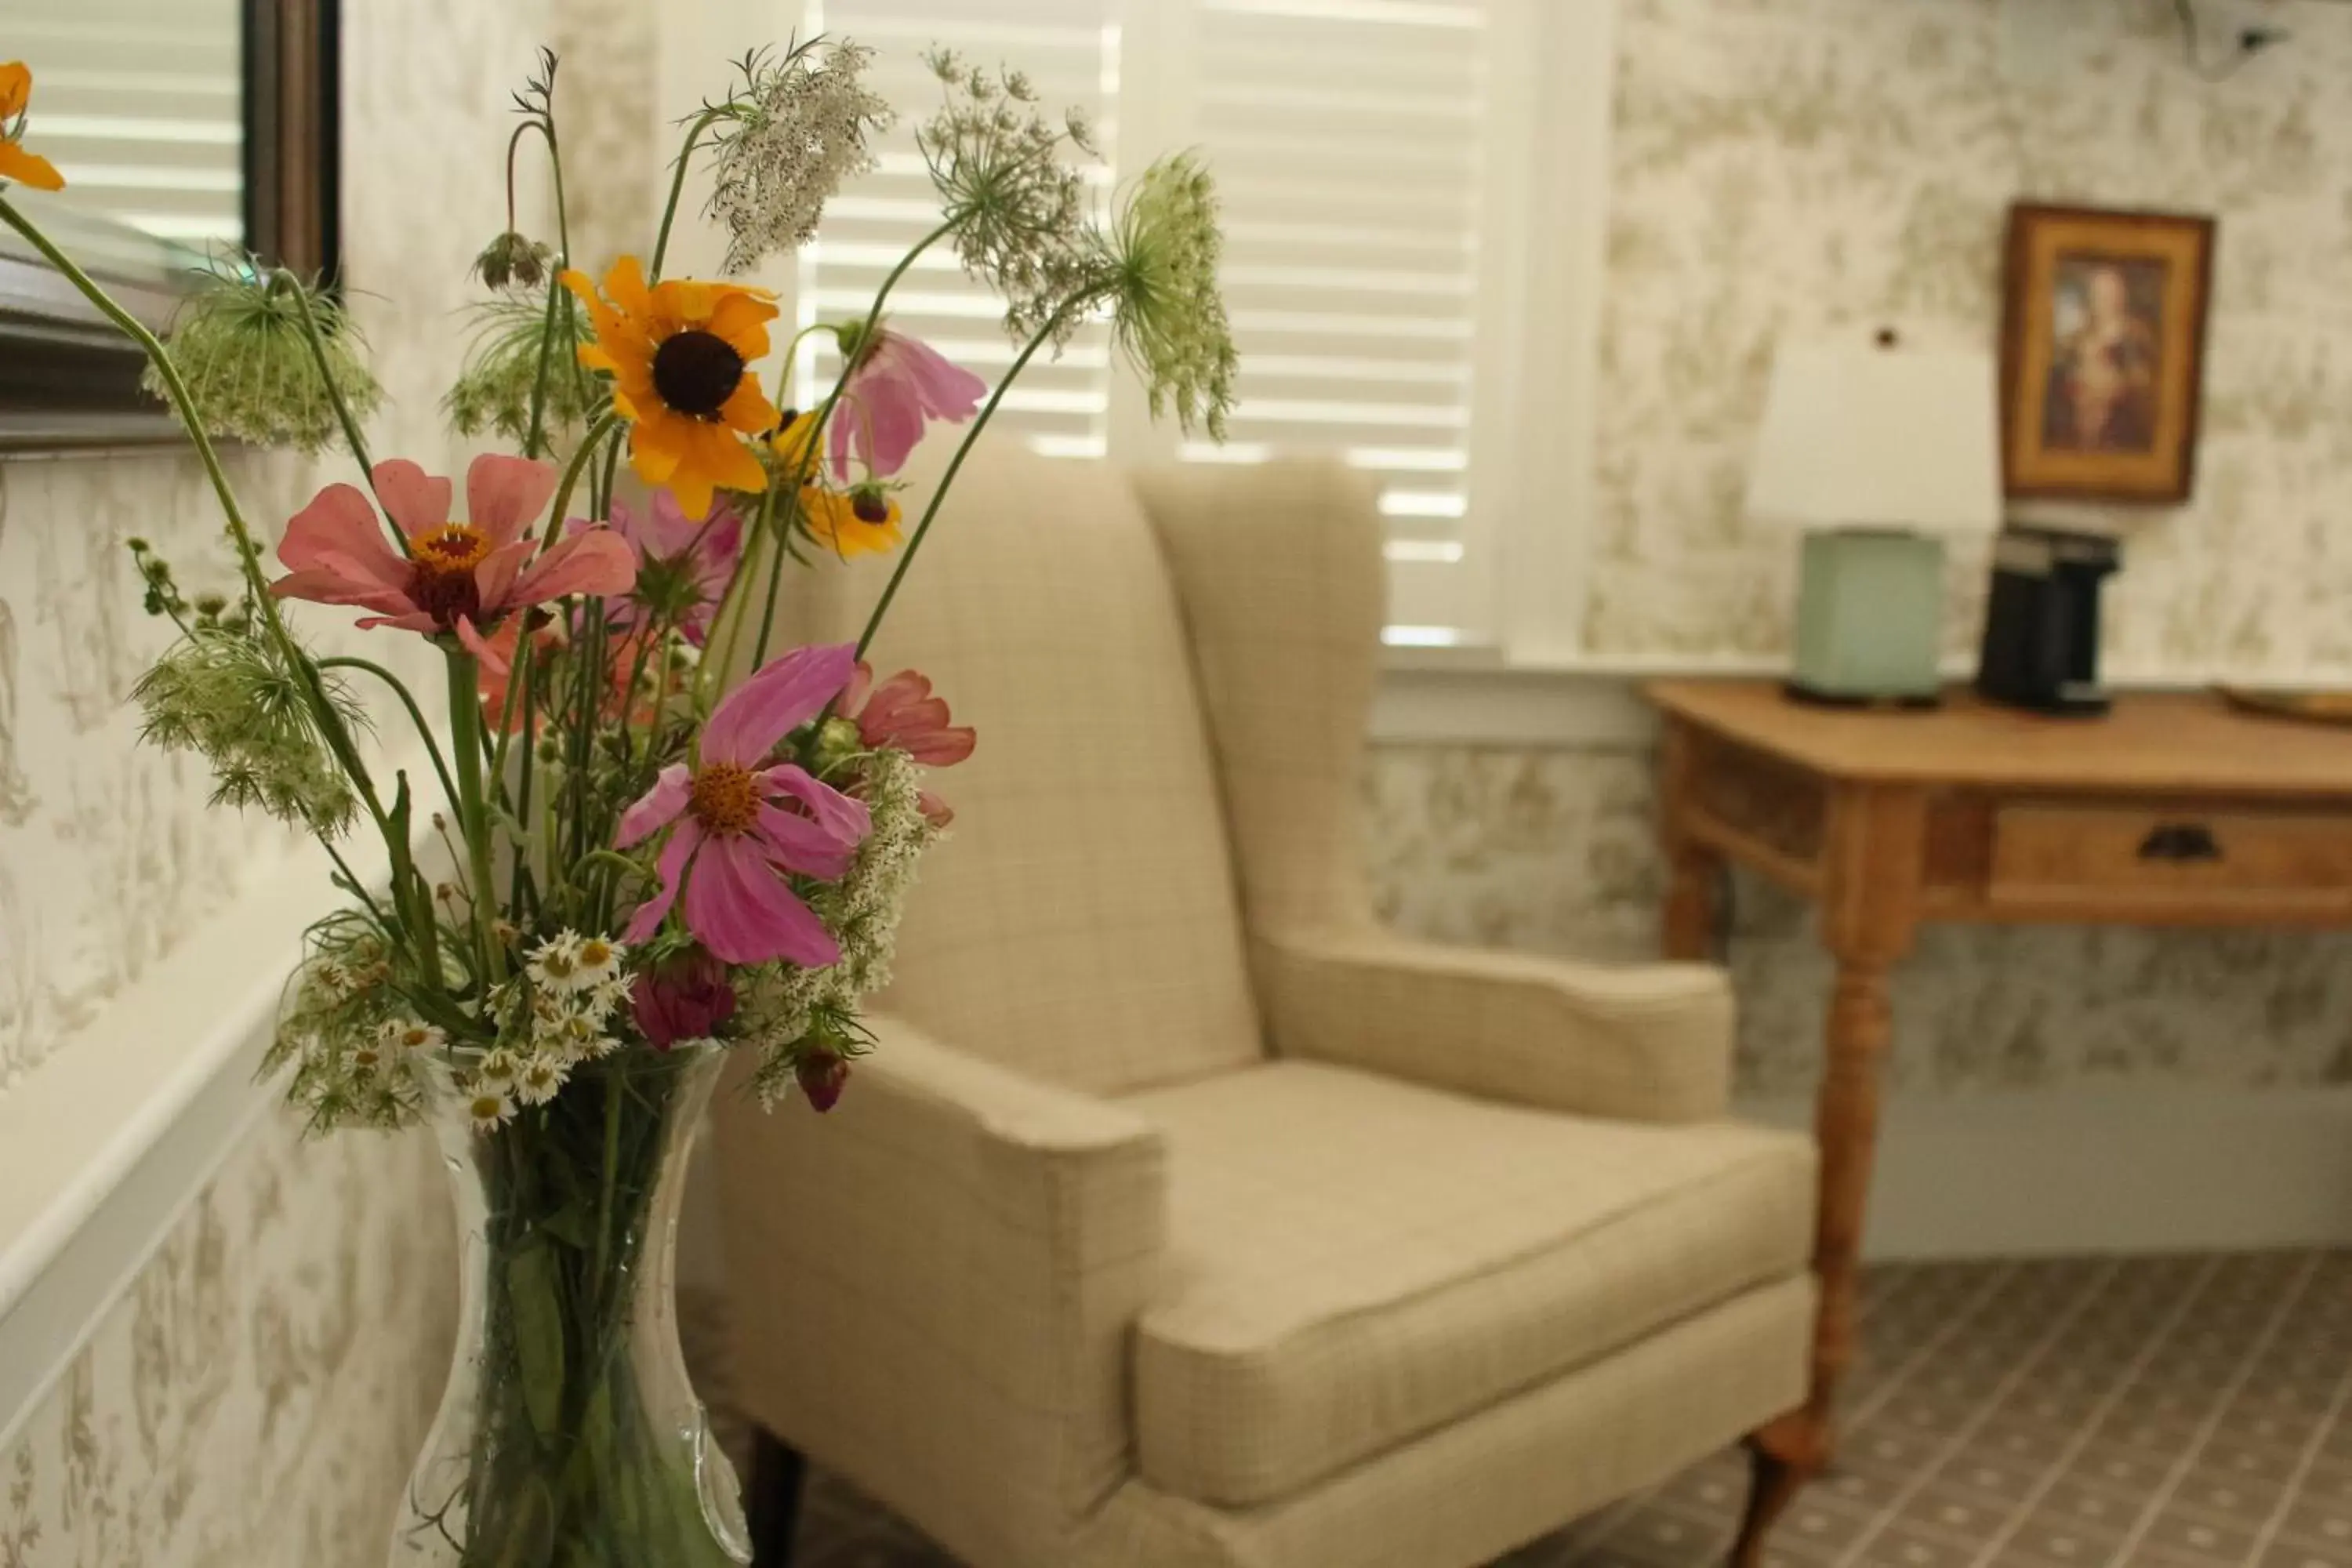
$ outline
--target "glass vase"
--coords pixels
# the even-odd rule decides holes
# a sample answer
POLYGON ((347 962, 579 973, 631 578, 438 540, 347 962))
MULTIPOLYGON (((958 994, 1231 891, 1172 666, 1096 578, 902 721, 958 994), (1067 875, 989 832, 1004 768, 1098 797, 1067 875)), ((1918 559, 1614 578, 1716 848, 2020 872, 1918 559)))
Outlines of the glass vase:
POLYGON ((690 1151, 723 1063, 723 1050, 709 1046, 661 1054, 634 1047, 579 1067, 554 1100, 486 1134, 472 1128, 464 1094, 436 1094, 435 1121, 456 1195, 462 1276, 459 1337, 443 1402, 402 1502, 390 1558, 392 1568, 728 1568, 751 1561, 736 1477, 712 1439, 680 1353, 674 1295, 676 1229, 690 1151))

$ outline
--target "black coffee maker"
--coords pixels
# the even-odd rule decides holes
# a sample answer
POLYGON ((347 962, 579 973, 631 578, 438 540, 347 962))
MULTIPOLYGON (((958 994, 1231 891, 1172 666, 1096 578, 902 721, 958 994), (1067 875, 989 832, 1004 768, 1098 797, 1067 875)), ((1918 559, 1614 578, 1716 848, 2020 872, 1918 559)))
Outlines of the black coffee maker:
POLYGON ((2101 584, 2120 566, 2116 542, 2095 535, 2011 524, 1998 537, 1992 553, 1993 573, 1976 689, 1991 700, 2049 714, 2095 716, 2107 712, 2110 699, 2098 679, 2101 584))

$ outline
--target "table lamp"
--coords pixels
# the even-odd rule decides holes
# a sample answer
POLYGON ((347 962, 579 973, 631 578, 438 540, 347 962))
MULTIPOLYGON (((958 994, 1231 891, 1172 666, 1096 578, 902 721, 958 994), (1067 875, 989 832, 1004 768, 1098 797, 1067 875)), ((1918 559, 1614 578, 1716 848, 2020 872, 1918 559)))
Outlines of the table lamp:
POLYGON ((1760 521, 1804 529, 1790 689, 1799 698, 1832 703, 1932 705, 1939 700, 1945 534, 1993 532, 2002 515, 1996 381, 1992 355, 1978 350, 1914 347, 1890 330, 1781 343, 1775 356, 1768 404, 1750 476, 1747 510, 1760 521))

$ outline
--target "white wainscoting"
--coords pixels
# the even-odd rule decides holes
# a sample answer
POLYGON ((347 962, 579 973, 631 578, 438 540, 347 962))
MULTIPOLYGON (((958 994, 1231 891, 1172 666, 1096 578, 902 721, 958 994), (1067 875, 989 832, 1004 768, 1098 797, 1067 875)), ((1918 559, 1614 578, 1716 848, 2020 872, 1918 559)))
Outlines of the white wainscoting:
MULTIPOLYGON (((2214 1087, 2143 1087, 2057 1089, 1894 1100, 1885 1106, 1864 1253, 1880 1259, 2352 1246, 2352 1087, 2252 1089, 2214 1087)), ((1778 1126, 1810 1127, 1811 1101, 1744 1104, 1740 1113, 1778 1126)))

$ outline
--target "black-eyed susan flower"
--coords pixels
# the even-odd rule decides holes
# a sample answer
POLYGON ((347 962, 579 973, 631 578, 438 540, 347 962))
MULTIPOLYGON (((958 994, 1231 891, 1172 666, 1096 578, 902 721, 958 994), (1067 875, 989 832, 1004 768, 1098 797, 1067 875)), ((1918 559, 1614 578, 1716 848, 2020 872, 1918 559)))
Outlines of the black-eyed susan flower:
POLYGON ((835 491, 813 484, 803 489, 802 505, 810 537, 822 546, 843 557, 887 553, 903 542, 900 508, 892 495, 878 484, 859 485, 847 491, 835 491))
POLYGON ((47 159, 25 150, 20 144, 33 85, 32 71, 24 61, 0 63, 0 182, 14 182, 44 191, 57 191, 64 187, 64 178, 47 159))
POLYGON ((564 271, 561 280, 586 303, 597 341, 578 350, 581 363, 613 374, 614 410, 631 424, 632 468, 648 485, 671 489, 688 515, 705 515, 717 488, 756 492, 767 485, 766 470, 743 440, 775 429, 779 414, 759 385, 753 366, 771 348, 767 324, 780 313, 770 291, 707 280, 673 279, 648 286, 637 259, 625 256, 605 274, 601 293, 576 269, 564 271))

